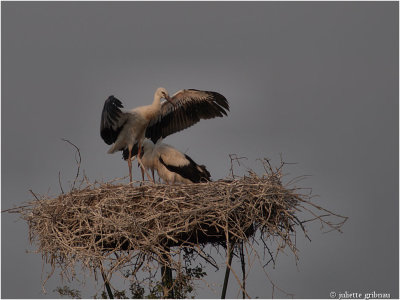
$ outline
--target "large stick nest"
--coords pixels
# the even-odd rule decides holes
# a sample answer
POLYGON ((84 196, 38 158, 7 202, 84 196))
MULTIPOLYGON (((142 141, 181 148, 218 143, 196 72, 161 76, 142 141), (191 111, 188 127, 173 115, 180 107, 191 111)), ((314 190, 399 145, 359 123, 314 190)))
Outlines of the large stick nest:
POLYGON ((294 236, 298 227, 305 233, 303 222, 298 219, 298 213, 303 212, 331 228, 339 230, 345 219, 333 223, 327 217, 341 217, 311 203, 309 194, 295 187, 285 187, 281 181, 281 168, 272 168, 267 160, 262 160, 266 174, 259 176, 252 171, 242 177, 197 184, 177 185, 170 185, 146 183, 142 186, 117 183, 85 183, 85 187, 79 189, 75 188, 54 198, 39 196, 27 205, 16 210, 28 222, 31 242, 37 245, 37 250, 52 266, 59 265, 65 275, 73 270, 77 261, 85 267, 92 269, 103 268, 105 260, 109 263, 109 276, 117 270, 129 265, 135 272, 152 260, 168 264, 177 271, 180 264, 179 259, 172 259, 174 249, 183 249, 195 252, 212 264, 212 259, 201 250, 206 244, 227 246, 227 242, 249 242, 259 231, 262 241, 275 236, 280 240, 279 247, 287 246, 296 254, 294 236))

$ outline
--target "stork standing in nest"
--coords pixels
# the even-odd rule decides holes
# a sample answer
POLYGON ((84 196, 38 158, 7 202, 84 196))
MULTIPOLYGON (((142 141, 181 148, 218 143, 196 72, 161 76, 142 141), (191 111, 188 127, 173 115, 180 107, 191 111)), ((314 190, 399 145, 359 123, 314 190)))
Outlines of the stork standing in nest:
MULTIPOLYGON (((192 158, 169 145, 162 142, 162 138, 160 138, 155 145, 151 140, 147 139, 143 140, 142 159, 143 165, 146 169, 150 169, 154 180, 154 170, 156 170, 160 178, 164 180, 167 184, 182 183, 188 184, 191 183, 196 183, 210 181, 210 174, 204 165, 198 165, 192 158)), ((142 178, 144 181, 144 174, 142 171, 142 178)))
POLYGON ((105 102, 102 113, 101 120, 100 133, 105 143, 109 145, 113 144, 107 153, 113 153, 117 151, 124 151, 124 157, 128 162, 130 181, 132 183, 132 149, 137 149, 137 158, 142 170, 149 177, 143 166, 140 157, 140 153, 145 136, 155 142, 161 137, 162 138, 191 126, 203 119, 209 119, 226 115, 229 110, 229 104, 225 97, 218 93, 209 91, 202 91, 191 89, 178 91, 171 98, 165 88, 158 88, 155 93, 152 105, 143 106, 130 110, 125 110, 120 100, 111 95, 105 102), (168 100, 161 103, 162 98, 168 100))

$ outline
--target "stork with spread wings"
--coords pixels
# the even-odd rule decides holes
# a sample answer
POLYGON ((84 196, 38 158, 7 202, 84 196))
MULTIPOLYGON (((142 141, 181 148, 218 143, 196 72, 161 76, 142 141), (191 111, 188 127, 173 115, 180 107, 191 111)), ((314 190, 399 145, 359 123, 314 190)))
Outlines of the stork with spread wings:
POLYGON ((169 135, 187 128, 197 123, 202 119, 208 119, 226 116, 229 109, 229 104, 226 98, 217 92, 203 91, 192 89, 178 91, 171 98, 165 88, 158 88, 155 93, 152 105, 143 106, 130 110, 125 110, 120 100, 111 95, 106 101, 102 112, 100 132, 102 138, 109 145, 113 144, 107 153, 113 153, 117 151, 123 151, 123 157, 128 161, 130 180, 132 183, 132 157, 137 154, 138 161, 143 171, 145 171, 140 159, 140 153, 144 138, 146 137, 156 143, 159 138, 164 138, 169 135), (161 103, 162 98, 168 100, 161 103))

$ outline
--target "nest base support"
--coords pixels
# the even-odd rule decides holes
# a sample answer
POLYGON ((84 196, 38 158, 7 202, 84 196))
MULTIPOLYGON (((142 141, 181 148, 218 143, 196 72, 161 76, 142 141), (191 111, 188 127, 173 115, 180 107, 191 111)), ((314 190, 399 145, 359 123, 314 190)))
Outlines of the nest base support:
MULTIPOLYGON (((172 290, 173 283, 172 270, 168 264, 169 263, 162 263, 161 272, 162 279, 163 293, 163 297, 166 298, 173 299, 174 297, 173 288, 172 290)), ((167 254, 163 254, 163 260, 167 262, 169 262, 169 258, 167 254)), ((166 249, 169 253, 169 247, 165 247, 165 251, 166 249)))
POLYGON ((109 282, 102 269, 101 271, 102 277, 104 281, 105 286, 110 299, 114 299, 114 298, 111 288, 109 284, 109 282))
POLYGON ((230 243, 230 246, 228 250, 227 248, 228 261, 228 265, 227 263, 226 269, 223 286, 221 297, 221 299, 225 299, 227 288, 230 272, 230 267, 232 262, 234 243, 230 243))

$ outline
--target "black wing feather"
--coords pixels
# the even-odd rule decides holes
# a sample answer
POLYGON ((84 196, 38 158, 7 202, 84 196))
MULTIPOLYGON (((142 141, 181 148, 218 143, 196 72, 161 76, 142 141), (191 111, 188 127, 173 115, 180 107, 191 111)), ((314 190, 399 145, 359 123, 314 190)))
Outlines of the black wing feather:
POLYGON ((118 126, 118 120, 121 118, 122 112, 119 108, 123 108, 121 101, 116 98, 112 95, 105 101, 101 117, 100 134, 102 138, 106 144, 110 145, 115 142, 123 126, 118 126))
POLYGON ((189 164, 184 166, 179 166, 179 167, 167 164, 163 161, 161 156, 159 157, 159 161, 170 171, 178 174, 184 178, 188 179, 194 183, 198 183, 202 181, 210 181, 210 174, 207 170, 204 165, 199 166, 188 156, 185 153, 185 157, 189 162, 189 164), (201 171, 199 169, 200 167, 201 171))
POLYGON ((160 137, 164 138, 169 135, 194 125, 202 119, 208 119, 226 116, 229 109, 229 104, 226 98, 222 95, 216 92, 208 91, 203 91, 192 89, 179 91, 171 100, 175 105, 175 106, 165 100, 162 105, 160 114, 150 122, 146 130, 145 136, 150 139, 155 143, 160 137))

